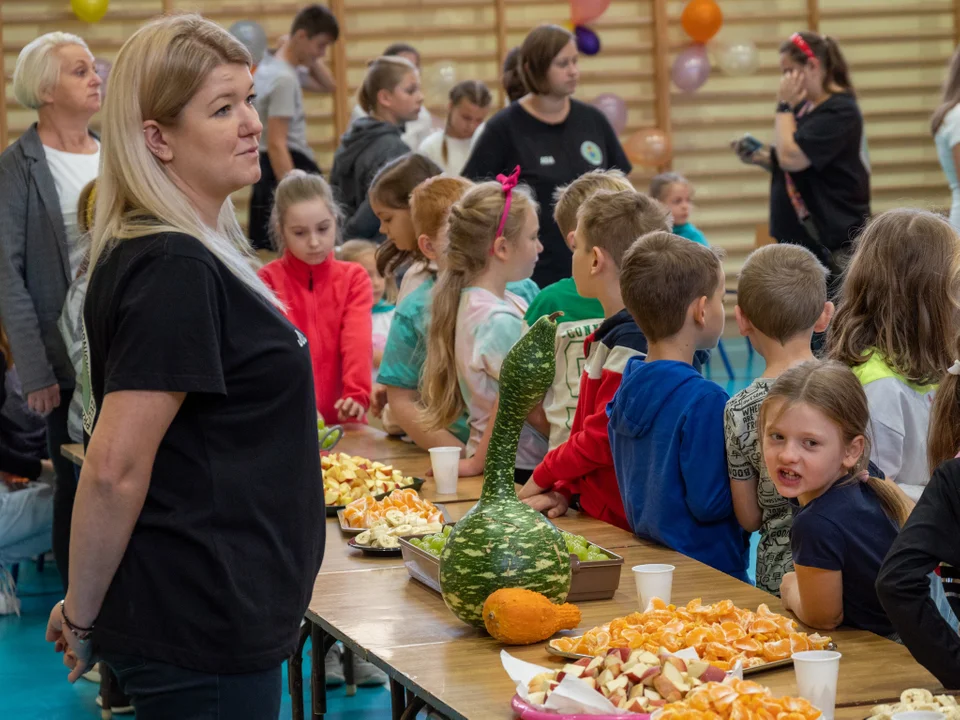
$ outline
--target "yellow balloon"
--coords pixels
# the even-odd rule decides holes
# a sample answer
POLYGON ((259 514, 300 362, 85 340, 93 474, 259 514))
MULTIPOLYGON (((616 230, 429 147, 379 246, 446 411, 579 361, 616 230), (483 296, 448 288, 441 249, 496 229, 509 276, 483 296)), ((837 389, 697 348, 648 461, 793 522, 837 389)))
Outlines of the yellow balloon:
POLYGON ((88 23, 97 23, 106 13, 108 8, 109 0, 71 0, 71 8, 76 16, 81 20, 88 23))

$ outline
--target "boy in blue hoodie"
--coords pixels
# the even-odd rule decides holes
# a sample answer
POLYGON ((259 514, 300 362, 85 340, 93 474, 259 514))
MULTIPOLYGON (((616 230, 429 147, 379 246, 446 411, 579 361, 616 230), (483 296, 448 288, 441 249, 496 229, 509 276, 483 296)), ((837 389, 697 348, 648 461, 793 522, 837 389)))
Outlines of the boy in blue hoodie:
POLYGON ((724 327, 725 278, 718 252, 667 232, 653 232, 635 241, 623 258, 620 279, 622 299, 648 341, 647 357, 628 360, 619 389, 608 408, 608 430, 617 478, 628 522, 637 535, 659 543, 747 582, 748 538, 735 519, 727 474, 723 421, 728 394, 718 385, 703 378, 692 366, 695 352, 715 347, 724 327))

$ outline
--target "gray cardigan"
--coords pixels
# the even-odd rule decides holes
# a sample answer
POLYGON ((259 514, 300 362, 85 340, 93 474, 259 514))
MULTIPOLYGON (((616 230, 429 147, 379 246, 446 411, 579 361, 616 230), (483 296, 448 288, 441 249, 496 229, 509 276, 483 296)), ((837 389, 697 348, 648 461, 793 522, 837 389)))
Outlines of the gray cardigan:
POLYGON ((35 124, 0 155, 0 315, 13 352, 24 395, 58 383, 62 389, 72 389, 75 384, 74 371, 57 324, 71 280, 66 231, 56 187, 35 124))

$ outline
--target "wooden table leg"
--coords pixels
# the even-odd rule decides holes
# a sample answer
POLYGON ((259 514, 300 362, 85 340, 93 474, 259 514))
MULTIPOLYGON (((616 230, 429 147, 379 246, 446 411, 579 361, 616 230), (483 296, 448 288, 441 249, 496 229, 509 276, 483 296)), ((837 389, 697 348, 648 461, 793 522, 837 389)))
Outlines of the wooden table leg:
POLYGON ((288 661, 288 689, 291 697, 292 711, 292 720, 304 720, 304 696, 302 666, 304 648, 307 639, 310 635, 312 622, 305 621, 300 629, 300 634, 297 648, 288 661))
POLYGON ((426 706, 426 702, 418 698, 414 698, 413 702, 408 705, 401 716, 400 720, 415 720, 419 712, 426 706))
POLYGON ((110 702, 114 689, 114 678, 113 674, 105 662, 101 666, 100 696, 101 700, 101 720, 111 720, 112 716, 112 710, 110 702))
POLYGON ((326 690, 324 666, 326 654, 337 640, 329 635, 317 624, 312 624, 311 631, 311 678, 312 716, 313 720, 322 720, 326 712, 326 690))
POLYGON ((348 698, 356 695, 357 688, 355 680, 355 656, 352 650, 344 646, 343 655, 343 667, 345 682, 345 693, 348 698))
POLYGON ((395 680, 390 679, 391 703, 391 714, 392 720, 400 720, 406 707, 405 692, 404 686, 395 680))

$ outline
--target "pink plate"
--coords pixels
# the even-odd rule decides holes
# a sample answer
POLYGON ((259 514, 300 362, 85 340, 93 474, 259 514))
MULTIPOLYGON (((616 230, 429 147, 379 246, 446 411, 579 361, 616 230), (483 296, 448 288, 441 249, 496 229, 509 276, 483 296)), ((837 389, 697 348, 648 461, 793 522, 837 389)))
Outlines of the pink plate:
POLYGON ((627 718, 634 720, 650 720, 650 714, 635 714, 612 716, 577 714, 562 714, 547 710, 539 710, 530 705, 516 694, 511 701, 513 712, 522 720, 623 720, 627 718))

